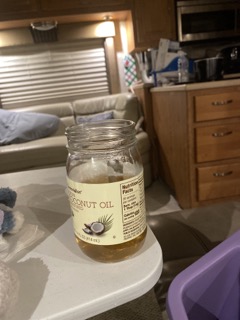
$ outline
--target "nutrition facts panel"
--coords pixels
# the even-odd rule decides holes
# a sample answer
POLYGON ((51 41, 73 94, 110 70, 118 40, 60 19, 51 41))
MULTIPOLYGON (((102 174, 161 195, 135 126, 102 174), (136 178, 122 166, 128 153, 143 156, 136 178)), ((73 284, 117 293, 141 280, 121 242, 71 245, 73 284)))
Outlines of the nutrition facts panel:
POLYGON ((145 204, 144 189, 143 175, 141 174, 130 181, 121 184, 122 204, 123 227, 124 239, 126 241, 133 239, 139 235, 145 230, 146 226, 145 204))

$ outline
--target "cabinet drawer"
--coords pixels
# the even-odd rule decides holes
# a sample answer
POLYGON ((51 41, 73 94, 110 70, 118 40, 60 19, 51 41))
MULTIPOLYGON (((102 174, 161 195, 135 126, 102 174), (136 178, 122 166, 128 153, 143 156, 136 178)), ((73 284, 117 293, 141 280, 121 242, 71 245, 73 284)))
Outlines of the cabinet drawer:
POLYGON ((228 118, 240 116, 240 92, 226 92, 224 93, 211 95, 199 96, 195 96, 195 121, 203 121, 228 118))
POLYGON ((240 124, 227 124, 223 126, 213 126, 197 128, 195 129, 196 149, 196 162, 202 162, 218 160, 235 158, 240 157, 240 124))
POLYGON ((218 166, 206 167, 197 169, 198 183, 198 200, 201 201, 239 195, 240 197, 240 163, 234 163, 234 164, 218 166))

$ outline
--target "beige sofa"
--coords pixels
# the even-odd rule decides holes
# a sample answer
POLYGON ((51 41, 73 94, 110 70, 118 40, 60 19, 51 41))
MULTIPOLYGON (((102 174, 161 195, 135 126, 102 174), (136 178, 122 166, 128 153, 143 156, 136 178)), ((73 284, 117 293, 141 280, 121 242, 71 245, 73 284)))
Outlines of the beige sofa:
MULTIPOLYGON (((136 96, 130 93, 124 93, 88 99, 81 99, 67 102, 37 105, 24 108, 11 109, 11 111, 20 112, 31 112, 44 113, 56 115, 60 118, 60 124, 57 131, 52 135, 44 138, 22 143, 0 146, 0 174, 4 173, 27 170, 42 168, 65 165, 67 156, 65 130, 66 126, 72 125, 76 123, 76 118, 80 116, 86 116, 93 115, 112 110, 113 117, 117 119, 126 119, 133 120, 136 124, 142 119, 141 106, 136 96)), ((151 148, 148 136, 145 131, 141 130, 136 134, 138 148, 142 158, 144 169, 145 188, 152 183, 152 177, 150 156, 151 148)))

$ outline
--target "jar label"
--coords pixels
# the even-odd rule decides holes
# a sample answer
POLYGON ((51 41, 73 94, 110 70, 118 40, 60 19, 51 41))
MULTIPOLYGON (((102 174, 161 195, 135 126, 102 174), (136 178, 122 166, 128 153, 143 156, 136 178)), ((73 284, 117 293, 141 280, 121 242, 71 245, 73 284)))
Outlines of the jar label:
POLYGON ((95 184, 87 183, 82 183, 76 182, 68 178, 67 180, 68 186, 68 192, 70 204, 72 212, 74 229, 76 236, 80 239, 86 242, 97 245, 113 245, 123 243, 131 240, 137 237, 145 231, 146 224, 145 196, 144 191, 143 170, 140 174, 132 178, 116 182, 95 184))

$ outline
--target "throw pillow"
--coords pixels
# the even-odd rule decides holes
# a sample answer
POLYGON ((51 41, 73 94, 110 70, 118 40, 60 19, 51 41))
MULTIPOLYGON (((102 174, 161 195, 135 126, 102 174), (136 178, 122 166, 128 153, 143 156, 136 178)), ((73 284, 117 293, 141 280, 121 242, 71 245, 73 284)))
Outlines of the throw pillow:
POLYGON ((113 111, 105 111, 107 112, 98 113, 90 115, 82 116, 76 116, 76 122, 77 124, 81 124, 91 122, 102 121, 104 120, 113 119, 113 111))
POLYGON ((23 112, 17 112, 6 110, 0 110, 0 145, 6 145, 14 143, 20 143, 42 138, 46 137, 54 133, 57 129, 59 125, 60 120, 58 116, 52 115, 39 113, 23 112))

